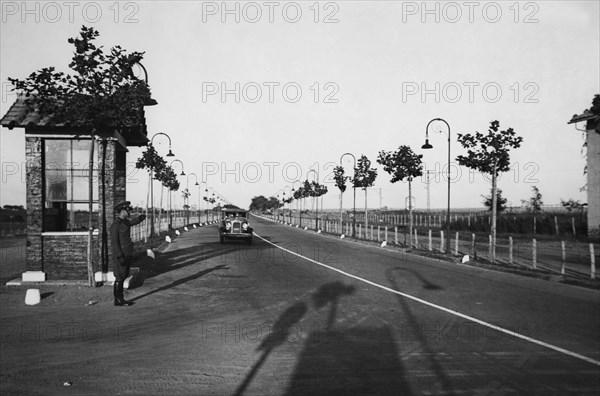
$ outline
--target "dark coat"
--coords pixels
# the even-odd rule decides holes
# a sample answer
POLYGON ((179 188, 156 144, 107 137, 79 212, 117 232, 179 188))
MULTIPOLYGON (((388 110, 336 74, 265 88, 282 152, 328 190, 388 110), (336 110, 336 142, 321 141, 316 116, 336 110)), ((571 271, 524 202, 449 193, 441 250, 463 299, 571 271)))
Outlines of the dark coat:
POLYGON ((133 243, 130 234, 130 228, 134 225, 139 224, 143 219, 139 217, 131 220, 117 218, 110 227, 110 235, 112 247, 112 256, 113 260, 123 258, 131 257, 133 254, 133 243))
POLYGON ((117 218, 110 227, 110 234, 112 249, 112 260, 113 272, 117 281, 122 281, 128 276, 131 257, 133 254, 133 243, 131 239, 130 232, 131 226, 138 224, 143 221, 143 217, 138 217, 132 220, 117 218))

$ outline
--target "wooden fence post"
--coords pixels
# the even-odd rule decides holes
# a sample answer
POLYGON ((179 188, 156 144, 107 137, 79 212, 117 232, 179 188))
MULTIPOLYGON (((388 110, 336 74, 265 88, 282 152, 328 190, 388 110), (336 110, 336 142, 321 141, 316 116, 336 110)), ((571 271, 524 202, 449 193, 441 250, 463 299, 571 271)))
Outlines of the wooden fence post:
POLYGON ((559 234, 559 229, 558 225, 557 216, 554 216, 555 230, 557 237, 559 234))
POLYGON ((533 269, 537 269, 537 243, 535 238, 534 237, 532 244, 532 263, 533 269))
POLYGON ((513 264, 513 240, 512 236, 509 236, 509 263, 512 264, 513 264))
POLYGON ((459 249, 458 251, 459 245, 459 232, 456 232, 455 243, 455 255, 458 255, 459 253, 459 249))
POLYGON ((489 239, 488 254, 490 261, 492 258, 492 251, 493 245, 492 236, 493 235, 489 234, 489 239))
POLYGON ((444 231, 440 231, 440 252, 444 252, 445 251, 444 248, 444 231))
POLYGON ((415 248, 418 248, 418 237, 417 230, 415 227, 414 231, 415 243, 415 248))
POLYGON ((428 232, 428 250, 431 251, 432 251, 432 233, 431 228, 428 232))
POLYGON ((565 274, 566 256, 566 252, 565 241, 561 241, 561 264, 561 274, 563 275, 565 274))
POLYGON ((398 226, 396 226, 394 227, 395 239, 395 244, 397 245, 399 244, 398 239, 398 226))
POLYGON ((471 251, 473 255, 473 256, 476 260, 477 255, 476 252, 475 241, 476 237, 475 233, 472 233, 471 251))
POLYGON ((595 279, 595 271, 596 273, 595 260, 594 247, 593 243, 590 243, 590 254, 591 274, 591 279, 595 279))
POLYGON ((573 216, 571 219, 572 220, 572 224, 573 236, 576 237, 576 233, 575 220, 573 216))

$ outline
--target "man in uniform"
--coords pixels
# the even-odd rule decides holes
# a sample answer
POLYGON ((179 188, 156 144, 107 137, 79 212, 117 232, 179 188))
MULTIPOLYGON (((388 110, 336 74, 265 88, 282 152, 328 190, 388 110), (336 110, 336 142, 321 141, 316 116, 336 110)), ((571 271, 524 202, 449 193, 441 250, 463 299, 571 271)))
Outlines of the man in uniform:
POLYGON ((112 265, 115 278, 113 293, 114 293, 114 306, 128 306, 133 305, 133 302, 124 299, 123 283, 129 274, 133 252, 133 244, 131 240, 130 231, 131 226, 141 223, 147 217, 143 214, 129 221, 131 208, 130 201, 124 201, 115 206, 116 219, 110 227, 110 234, 112 249, 112 265))

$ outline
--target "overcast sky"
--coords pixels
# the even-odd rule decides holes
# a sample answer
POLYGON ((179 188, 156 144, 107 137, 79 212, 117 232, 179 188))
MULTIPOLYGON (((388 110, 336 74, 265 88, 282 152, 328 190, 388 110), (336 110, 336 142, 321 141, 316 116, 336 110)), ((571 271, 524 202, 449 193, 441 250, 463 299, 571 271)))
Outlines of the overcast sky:
MULTIPOLYGON (((452 161, 465 152, 456 140, 457 133, 486 132, 491 120, 499 120, 502 130, 511 127, 524 139, 522 147, 511 152, 512 171, 503 174, 498 186, 513 206, 530 197, 532 186, 538 186, 545 204, 559 204, 561 199, 573 198, 585 202, 582 147, 583 134, 567 123, 572 115, 590 107, 593 96, 600 92, 600 10, 598 1, 478 2, 408 2, 375 1, 297 2, 203 2, 181 1, 91 2, 38 2, 2 1, 2 21, 0 35, 2 96, 0 111, 3 116, 15 99, 6 78, 22 78, 47 65, 67 72, 73 49, 66 39, 77 35, 82 25, 93 26, 101 33, 98 42, 107 49, 117 44, 130 51, 145 51, 144 61, 152 93, 159 105, 146 109, 149 137, 162 131, 172 138, 172 149, 188 174, 192 172, 233 203, 246 208, 253 196, 289 192, 295 180, 314 179, 313 166, 331 191, 324 197, 325 207, 339 208, 339 193, 330 176, 343 153, 368 156, 380 173, 368 196, 369 207, 404 208, 408 183, 390 184, 390 176, 376 162, 378 152, 406 145, 423 154, 427 169, 440 173, 446 167, 448 142, 444 123, 431 123, 430 131, 431 150, 421 150, 429 120, 440 117, 450 124, 452 161)), ((25 204, 24 130, 3 128, 0 134, 2 171, 1 204, 25 204)), ((452 173, 452 208, 482 207, 482 194, 489 194, 491 183, 480 175, 454 165, 452 173)), ((146 205, 148 175, 133 168, 141 148, 129 148, 127 198, 137 205, 146 205)), ((431 180, 431 208, 443 208, 446 204, 446 181, 439 176, 431 180)), ((427 208, 426 178, 412 183, 416 207, 427 208)), ((160 154, 166 155, 169 144, 160 134, 153 141, 160 154)), ((191 204, 198 202, 198 189, 190 176, 191 204)), ((357 207, 364 207, 364 192, 358 191, 357 207)), ((344 194, 344 207, 352 205, 352 193, 344 194)), ((346 157, 344 165, 351 174, 351 157, 346 157)))

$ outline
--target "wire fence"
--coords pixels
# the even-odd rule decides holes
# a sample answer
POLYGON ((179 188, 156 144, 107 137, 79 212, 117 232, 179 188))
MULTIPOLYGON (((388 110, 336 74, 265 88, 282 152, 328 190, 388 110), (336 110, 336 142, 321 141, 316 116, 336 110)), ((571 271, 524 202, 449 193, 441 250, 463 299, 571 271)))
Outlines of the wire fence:
MULTIPOLYGON (((469 259, 482 259, 506 264, 511 266, 585 278, 596 278, 595 264, 600 258, 600 244, 581 242, 574 240, 553 240, 505 236, 496 239, 495 246, 492 242, 491 235, 458 230, 450 232, 450 253, 456 256, 469 256, 469 259)), ((270 219, 309 230, 320 230, 321 232, 364 240, 433 252, 446 252, 448 235, 443 230, 418 225, 424 223, 415 221, 413 235, 408 235, 408 227, 398 217, 398 225, 390 225, 387 218, 382 222, 374 216, 365 228, 364 222, 340 221, 338 216, 336 220, 323 216, 318 218, 314 215, 301 215, 287 213, 285 216, 281 214, 265 215, 270 219)))
MULTIPOLYGON (((574 238, 587 236, 588 227, 586 210, 569 211, 561 207, 547 206, 543 211, 533 212, 528 212, 520 208, 512 208, 497 215, 496 229, 498 233, 564 236, 574 238)), ((318 212, 313 208, 304 211, 303 217, 308 218, 318 215, 322 219, 340 221, 340 216, 344 222, 351 222, 354 217, 357 223, 365 223, 385 226, 391 227, 398 226, 408 226, 410 218, 407 210, 369 210, 365 216, 364 210, 354 213, 350 210, 338 211, 327 210, 318 212)), ((492 219, 489 211, 472 210, 468 211, 450 211, 450 229, 454 231, 469 231, 477 233, 483 232, 487 233, 491 232, 492 219)), ((427 211, 413 210, 413 223, 414 227, 446 228, 448 216, 446 211, 427 211)), ((299 217, 298 210, 280 209, 274 213, 288 217, 292 216, 299 217)))

